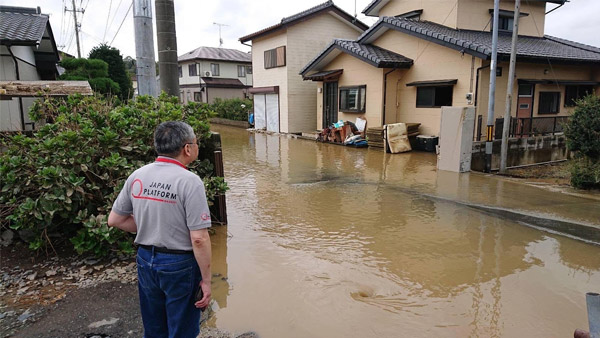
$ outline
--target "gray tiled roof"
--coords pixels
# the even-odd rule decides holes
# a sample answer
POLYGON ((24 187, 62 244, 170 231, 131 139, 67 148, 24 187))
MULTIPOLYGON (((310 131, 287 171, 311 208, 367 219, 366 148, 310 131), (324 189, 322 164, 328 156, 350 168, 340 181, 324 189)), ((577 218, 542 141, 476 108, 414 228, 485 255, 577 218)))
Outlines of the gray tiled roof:
MULTIPOLYGON (((369 44, 379 29, 389 28, 437 43, 470 54, 485 58, 490 57, 492 50, 492 36, 491 32, 454 29, 430 22, 391 17, 382 17, 378 22, 360 36, 356 41, 369 44)), ((585 62, 600 63, 600 49, 569 41, 548 36, 541 37, 519 36, 517 47, 517 56, 521 58, 558 60, 568 62, 585 62)), ((498 53, 505 56, 510 54, 512 34, 500 34, 498 40, 498 53)))
MULTIPOLYGON (((386 0, 373 0, 363 9, 362 13, 366 14, 364 15, 369 15, 368 12, 369 12, 376 7, 382 2, 386 0)), ((545 2, 549 3, 562 4, 568 1, 566 0, 531 0, 529 1, 536 2, 545 2)), ((377 15, 374 16, 378 16, 378 13, 372 13, 377 15)), ((385 1, 389 3, 389 0, 385 1)))
POLYGON ((302 75, 311 70, 313 66, 321 60, 330 52, 334 49, 338 49, 354 56, 376 67, 380 68, 409 67, 413 64, 413 60, 391 51, 369 44, 361 44, 353 40, 335 39, 327 47, 305 66, 300 72, 302 75))
POLYGON ((240 38, 238 39, 242 42, 248 41, 260 36, 293 24, 312 15, 315 15, 323 11, 330 10, 334 11, 351 23, 362 30, 366 30, 368 26, 359 20, 355 18, 335 5, 331 0, 330 0, 288 17, 281 18, 281 22, 240 38))
POLYGON ((216 60, 223 61, 251 63, 251 54, 241 51, 234 49, 221 48, 213 47, 200 47, 182 55, 178 57, 178 61, 194 60, 199 59, 216 60))
POLYGON ((48 20, 48 15, 18 12, 15 11, 19 8, 16 8, 14 13, 10 7, 2 7, 0 10, 0 42, 7 42, 9 41, 18 44, 36 44, 40 42, 45 31, 48 20))

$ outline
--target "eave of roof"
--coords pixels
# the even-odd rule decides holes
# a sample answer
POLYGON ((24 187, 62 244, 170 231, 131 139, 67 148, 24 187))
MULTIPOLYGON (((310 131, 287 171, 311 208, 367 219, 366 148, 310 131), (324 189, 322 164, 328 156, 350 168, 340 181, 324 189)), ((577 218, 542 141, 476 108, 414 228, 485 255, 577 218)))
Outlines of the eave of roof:
POLYGON ((258 31, 239 38, 239 41, 243 43, 255 39, 275 32, 281 29, 286 28, 309 19, 317 15, 331 10, 339 16, 363 31, 369 28, 368 26, 334 4, 332 0, 326 2, 291 16, 283 18, 280 23, 270 26, 258 31))
MULTIPOLYGON (((458 51, 484 59, 489 59, 492 51, 491 44, 491 32, 460 30, 425 21, 391 17, 381 17, 378 22, 360 36, 356 41, 363 44, 368 44, 372 43, 387 30, 391 29, 453 49, 458 51)), ((517 48, 517 59, 523 61, 540 62, 548 59, 563 63, 600 63, 600 48, 585 45, 570 41, 547 36, 543 37, 519 36, 517 48)), ((498 52, 500 60, 507 58, 510 53, 512 35, 501 34, 499 37, 498 52)))
POLYGON ((241 51, 234 49, 201 46, 193 50, 178 57, 178 62, 196 60, 214 60, 228 62, 251 63, 251 54, 241 51))
POLYGON ((319 63, 325 60, 331 52, 338 51, 338 55, 343 52, 353 56, 377 68, 408 68, 413 64, 413 60, 396 53, 376 46, 360 44, 352 40, 334 39, 328 46, 304 67, 300 70, 299 74, 304 76, 310 71, 317 67, 319 63))

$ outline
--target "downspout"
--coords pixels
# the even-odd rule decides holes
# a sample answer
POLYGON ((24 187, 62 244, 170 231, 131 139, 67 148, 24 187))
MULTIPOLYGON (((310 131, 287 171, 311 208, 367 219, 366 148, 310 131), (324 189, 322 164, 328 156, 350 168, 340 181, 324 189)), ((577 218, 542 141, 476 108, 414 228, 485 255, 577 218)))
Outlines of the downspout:
POLYGON ((480 75, 479 71, 489 67, 490 67, 489 63, 488 65, 477 68, 476 75, 475 94, 474 102, 474 106, 477 107, 478 95, 478 87, 480 75))
POLYGON ((397 68, 393 68, 393 69, 384 74, 384 78, 383 97, 383 102, 382 121, 382 126, 385 125, 386 111, 386 105, 387 85, 387 75, 397 70, 397 68))
MULTIPOLYGON (((18 81, 20 81, 20 74, 19 70, 18 61, 16 57, 12 51, 10 45, 6 45, 7 49, 9 52, 13 60, 15 65, 16 79, 18 81)), ((23 106, 22 97, 18 98, 19 103, 19 107, 21 122, 21 130, 25 132, 25 124, 23 106)))

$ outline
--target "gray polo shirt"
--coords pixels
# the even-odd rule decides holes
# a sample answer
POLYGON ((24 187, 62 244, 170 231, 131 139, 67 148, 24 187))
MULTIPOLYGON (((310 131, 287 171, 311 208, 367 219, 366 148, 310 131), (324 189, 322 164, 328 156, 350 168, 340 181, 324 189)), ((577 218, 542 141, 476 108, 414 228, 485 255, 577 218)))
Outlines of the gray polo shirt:
POLYGON ((189 171, 179 162, 171 158, 159 156, 157 161, 140 168, 129 176, 122 190, 113 204, 112 210, 116 213, 124 216, 133 214, 137 227, 136 244, 151 245, 178 250, 192 250, 190 235, 190 230, 197 230, 211 227, 210 213, 206 198, 204 186, 201 179, 195 174, 189 171))

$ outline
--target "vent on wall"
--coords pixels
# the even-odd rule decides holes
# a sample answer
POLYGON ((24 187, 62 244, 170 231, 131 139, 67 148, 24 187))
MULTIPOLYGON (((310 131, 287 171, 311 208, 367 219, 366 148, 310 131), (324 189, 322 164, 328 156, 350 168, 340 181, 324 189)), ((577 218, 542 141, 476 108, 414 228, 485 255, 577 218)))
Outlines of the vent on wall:
POLYGON ((205 74, 206 77, 212 77, 212 73, 210 71, 206 71, 205 74))

